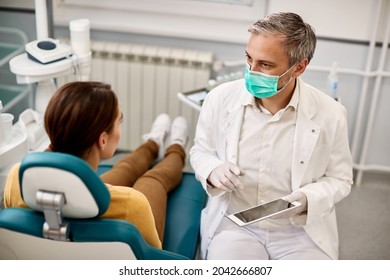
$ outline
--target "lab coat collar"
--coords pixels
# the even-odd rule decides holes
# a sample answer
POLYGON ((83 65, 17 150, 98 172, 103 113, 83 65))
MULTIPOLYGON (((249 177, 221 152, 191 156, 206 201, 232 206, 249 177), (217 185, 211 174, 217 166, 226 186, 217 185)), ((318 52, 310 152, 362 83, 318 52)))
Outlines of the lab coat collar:
POLYGON ((302 94, 302 92, 306 92, 310 90, 310 87, 306 84, 304 83, 300 77, 296 78, 296 83, 295 92, 299 93, 298 95, 299 97, 298 106, 302 107, 297 111, 304 115, 309 119, 312 119, 316 112, 317 108, 316 102, 313 100, 311 95, 307 94, 302 94), (299 105, 301 104, 302 106, 299 105))

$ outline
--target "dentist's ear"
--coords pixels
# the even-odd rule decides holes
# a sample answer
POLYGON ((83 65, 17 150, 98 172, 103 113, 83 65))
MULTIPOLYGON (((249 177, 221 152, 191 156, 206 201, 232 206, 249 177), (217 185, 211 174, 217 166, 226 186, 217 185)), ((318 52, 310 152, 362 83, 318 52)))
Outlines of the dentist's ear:
POLYGON ((300 61, 296 64, 296 65, 295 69, 293 73, 293 76, 296 78, 303 74, 306 69, 306 68, 308 64, 308 59, 304 59, 300 61))

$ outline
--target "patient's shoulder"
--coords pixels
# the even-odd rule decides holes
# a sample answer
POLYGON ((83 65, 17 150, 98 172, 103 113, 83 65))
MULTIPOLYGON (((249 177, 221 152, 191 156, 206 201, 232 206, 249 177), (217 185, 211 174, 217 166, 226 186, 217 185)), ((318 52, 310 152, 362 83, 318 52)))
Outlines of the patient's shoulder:
POLYGON ((4 206, 7 207, 18 207, 27 208, 27 206, 24 202, 21 196, 20 188, 19 175, 20 163, 17 163, 13 165, 8 174, 6 183, 4 189, 4 206))

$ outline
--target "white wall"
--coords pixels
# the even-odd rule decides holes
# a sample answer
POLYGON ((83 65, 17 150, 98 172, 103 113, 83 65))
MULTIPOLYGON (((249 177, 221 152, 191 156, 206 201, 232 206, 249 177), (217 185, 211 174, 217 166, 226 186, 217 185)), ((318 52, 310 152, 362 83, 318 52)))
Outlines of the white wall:
MULTIPOLYGON (((279 0, 270 0, 269 12, 282 11, 289 11, 296 12, 303 16, 305 20, 315 27, 317 35, 323 37, 369 41, 376 21, 376 9, 380 1, 376 0, 317 0, 313 1, 307 0, 295 0, 291 1, 279 0)), ((383 41, 384 33, 384 23, 381 23, 381 30, 377 39, 383 41)))
MULTIPOLYGON (((238 43, 245 43, 247 38, 244 30, 252 23, 259 18, 270 12, 279 11, 292 11, 300 14, 316 28, 318 36, 335 38, 361 40, 370 40, 376 15, 376 10, 379 0, 288 0, 253 0, 252 6, 215 3, 214 1, 179 0, 115 0, 111 1, 99 0, 92 1, 86 0, 54 0, 55 22, 60 25, 67 25, 69 20, 87 16, 93 23, 96 29, 132 33, 205 40, 238 43)), ((383 27, 377 39, 383 40, 383 27)))

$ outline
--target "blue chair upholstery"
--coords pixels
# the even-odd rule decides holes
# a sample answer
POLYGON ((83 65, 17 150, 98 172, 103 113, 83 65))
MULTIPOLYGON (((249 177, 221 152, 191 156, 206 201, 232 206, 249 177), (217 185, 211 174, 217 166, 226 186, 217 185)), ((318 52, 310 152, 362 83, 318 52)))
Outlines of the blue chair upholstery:
MULTIPOLYGON (((21 193, 26 203, 33 210, 18 208, 8 208, 0 211, 0 259, 92 259, 162 259, 195 259, 199 237, 200 213, 206 201, 206 194, 192 173, 184 173, 179 187, 169 196, 166 228, 163 249, 157 249, 147 244, 138 230, 134 225, 126 221, 96 218, 106 211, 110 200, 109 193, 97 174, 82 160, 67 154, 42 152, 28 154, 22 161, 20 171, 21 193), (61 210, 63 217, 63 222, 66 226, 66 240, 54 240, 43 235, 43 227, 45 220, 47 210, 36 202, 36 192, 45 190, 55 194, 59 193, 64 194, 65 202, 61 210)), ((103 172, 104 168, 111 168, 102 166, 99 172, 103 172)))
POLYGON ((167 213, 163 245, 163 249, 183 255, 191 259, 195 259, 198 247, 200 228, 200 218, 201 212, 205 205, 207 200, 207 196, 199 181, 197 181, 193 173, 184 172, 180 185, 175 190, 171 192, 168 198, 167 213))

